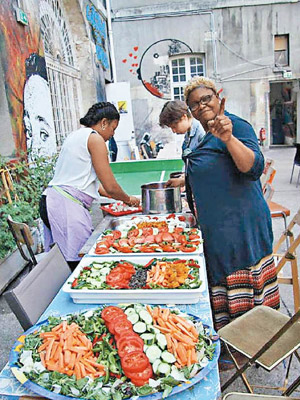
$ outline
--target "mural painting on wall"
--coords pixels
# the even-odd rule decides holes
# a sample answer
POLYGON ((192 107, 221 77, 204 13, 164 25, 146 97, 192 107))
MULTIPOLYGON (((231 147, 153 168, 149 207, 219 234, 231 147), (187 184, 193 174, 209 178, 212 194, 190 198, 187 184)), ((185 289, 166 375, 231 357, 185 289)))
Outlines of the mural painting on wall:
POLYGON ((192 49, 185 43, 176 39, 163 39, 153 43, 145 49, 139 61, 138 57, 135 53, 140 48, 137 46, 133 47, 133 52, 129 52, 127 57, 121 60, 124 64, 129 64, 129 72, 136 76, 142 83, 145 88, 153 95, 167 100, 171 98, 170 72, 169 61, 169 56, 191 53, 192 49))
POLYGON ((10 2, 0 2, 0 34, 1 60, 5 76, 5 85, 16 152, 16 156, 28 150, 44 155, 53 154, 56 150, 56 145, 50 93, 47 77, 42 40, 40 34, 38 12, 38 3, 33 0, 26 0, 26 9, 31 11, 28 15, 28 26, 23 26, 16 21, 14 9, 10 2))
POLYGON ((92 31, 92 35, 96 46, 96 55, 98 60, 101 64, 104 69, 107 70, 109 69, 109 64, 108 57, 106 49, 107 42, 106 21, 91 3, 86 6, 86 17, 91 26, 92 31))

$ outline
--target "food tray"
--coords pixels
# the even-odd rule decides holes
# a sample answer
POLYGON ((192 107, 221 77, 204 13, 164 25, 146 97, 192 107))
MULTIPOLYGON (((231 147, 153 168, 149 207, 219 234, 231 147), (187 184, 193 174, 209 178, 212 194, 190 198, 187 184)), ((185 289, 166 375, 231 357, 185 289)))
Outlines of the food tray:
MULTIPOLYGON (((181 213, 179 214, 173 214, 151 215, 138 214, 138 215, 131 217, 127 216, 116 218, 111 219, 110 223, 106 228, 106 230, 122 230, 125 226, 125 230, 129 230, 131 225, 133 225, 133 221, 137 219, 137 217, 139 221, 147 221, 150 219, 155 219, 159 218, 160 220, 167 219, 169 215, 173 215, 177 217, 185 218, 185 221, 180 221, 181 224, 185 224, 186 228, 191 228, 195 226, 195 220, 194 216, 190 213, 181 213)), ((196 250, 188 253, 183 251, 179 250, 175 252, 167 251, 157 252, 159 251, 148 252, 146 253, 155 256, 161 254, 165 256, 184 255, 188 254, 192 255, 203 254, 203 248, 201 231, 197 229, 197 233, 200 237, 200 243, 196 246, 196 250)), ((95 253, 95 251, 98 241, 99 243, 104 235, 102 233, 96 241, 88 253, 88 255, 93 256, 113 256, 118 255, 122 256, 127 255, 144 256, 146 252, 133 252, 127 253, 119 251, 115 249, 110 249, 108 253, 104 254, 99 254, 95 253)), ((170 221, 173 219, 169 219, 170 221)))
MULTIPOLYGON (((159 304, 192 304, 198 302, 202 292, 206 289, 206 284, 205 265, 203 256, 179 255, 172 253, 172 257, 186 260, 192 258, 200 264, 199 272, 202 283, 200 287, 195 289, 104 289, 100 290, 78 289, 72 289, 71 285, 73 281, 79 274, 82 268, 86 267, 95 261, 95 257, 84 256, 63 287, 62 290, 70 295, 74 303, 98 304, 107 303, 125 303, 129 302, 136 303, 159 304)), ((124 260, 130 262, 145 264, 153 258, 145 255, 138 258, 133 256, 113 257, 99 257, 99 262, 124 260)), ((166 256, 155 256, 158 260, 166 256)))
POLYGON ((121 216, 128 215, 136 213, 142 212, 142 207, 130 207, 133 209, 125 211, 113 211, 111 208, 114 203, 110 203, 109 205, 101 206, 100 208, 107 213, 114 216, 121 216))
MULTIPOLYGON (((34 325, 22 334, 15 342, 11 349, 8 363, 14 376, 21 384, 23 388, 35 393, 42 397, 54 400, 67 400, 76 399, 76 397, 72 397, 56 393, 47 389, 28 379, 20 369, 19 359, 21 347, 24 345, 25 337, 39 330, 41 326, 49 323, 48 319, 34 325)), ((186 381, 180 383, 180 384, 172 388, 171 396, 182 392, 191 388, 205 378, 212 370, 216 366, 220 353, 220 340, 214 340, 215 350, 212 359, 193 377, 186 381)), ((157 400, 162 399, 163 392, 161 391, 146 396, 142 396, 142 400, 157 400)), ((188 315, 193 316, 196 322, 202 320, 194 314, 188 312, 188 315)), ((217 338, 218 337, 215 331, 211 327, 210 329, 212 335, 217 338)), ((96 310, 94 309, 89 309, 88 312, 96 310)), ((202 324, 206 327, 209 328, 206 324, 202 324)), ((128 400, 133 399, 131 396, 128 400)))

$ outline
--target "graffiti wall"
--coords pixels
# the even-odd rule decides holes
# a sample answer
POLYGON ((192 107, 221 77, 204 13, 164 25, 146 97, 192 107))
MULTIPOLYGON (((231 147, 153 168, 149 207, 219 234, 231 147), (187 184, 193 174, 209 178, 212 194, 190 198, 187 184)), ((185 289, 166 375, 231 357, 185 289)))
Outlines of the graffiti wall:
POLYGON ((24 0, 24 9, 26 13, 23 22, 18 22, 16 14, 19 10, 13 6, 13 1, 0 2, 0 38, 1 62, 5 77, 5 87, 12 128, 12 132, 16 151, 16 155, 28 150, 42 154, 53 154, 56 150, 56 145, 50 93, 47 77, 43 46, 40 31, 38 1, 32 0, 24 0))

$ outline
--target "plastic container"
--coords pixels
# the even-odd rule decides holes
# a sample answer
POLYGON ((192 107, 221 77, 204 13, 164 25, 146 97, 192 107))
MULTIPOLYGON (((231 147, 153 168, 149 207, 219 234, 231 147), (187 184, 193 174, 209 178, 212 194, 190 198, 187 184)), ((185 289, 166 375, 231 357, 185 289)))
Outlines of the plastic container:
MULTIPOLYGON (((201 256, 188 255, 182 256, 178 256, 173 253, 172 258, 179 258, 185 260, 193 258, 200 264, 199 272, 202 283, 199 288, 193 289, 104 289, 100 290, 78 289, 72 289, 71 285, 75 278, 77 278, 82 268, 89 266, 93 262, 95 262, 96 257, 84 256, 74 271, 64 285, 62 290, 70 295, 74 303, 98 304, 111 303, 137 303, 160 304, 192 304, 198 302, 202 293, 206 287, 206 279, 204 258, 201 256)), ((127 256, 122 258, 118 257, 106 257, 98 257, 99 262, 123 260, 136 263, 145 264, 149 262, 153 257, 146 256, 142 257, 127 256)), ((154 257, 158 259, 164 258, 161 256, 154 257)))

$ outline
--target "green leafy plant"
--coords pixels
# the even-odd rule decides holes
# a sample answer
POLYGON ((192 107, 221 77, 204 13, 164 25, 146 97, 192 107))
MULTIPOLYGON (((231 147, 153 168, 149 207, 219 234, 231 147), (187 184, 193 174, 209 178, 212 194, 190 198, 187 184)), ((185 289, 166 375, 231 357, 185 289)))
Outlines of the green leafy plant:
MULTIPOLYGON (((34 221, 39 217, 39 205, 40 197, 43 191, 47 186, 52 177, 54 172, 54 168, 57 156, 51 157, 47 157, 35 156, 31 164, 29 164, 23 156, 16 162, 12 163, 3 158, 0 159, 0 169, 7 168, 10 172, 14 188, 14 192, 10 194, 15 198, 13 204, 9 204, 7 199, 3 193, 1 197, 0 214, 0 259, 5 257, 9 253, 16 247, 12 234, 8 231, 7 220, 9 214, 16 222, 24 222, 31 226, 35 225, 34 221)), ((0 190, 3 189, 3 184, 0 180, 0 190)))

